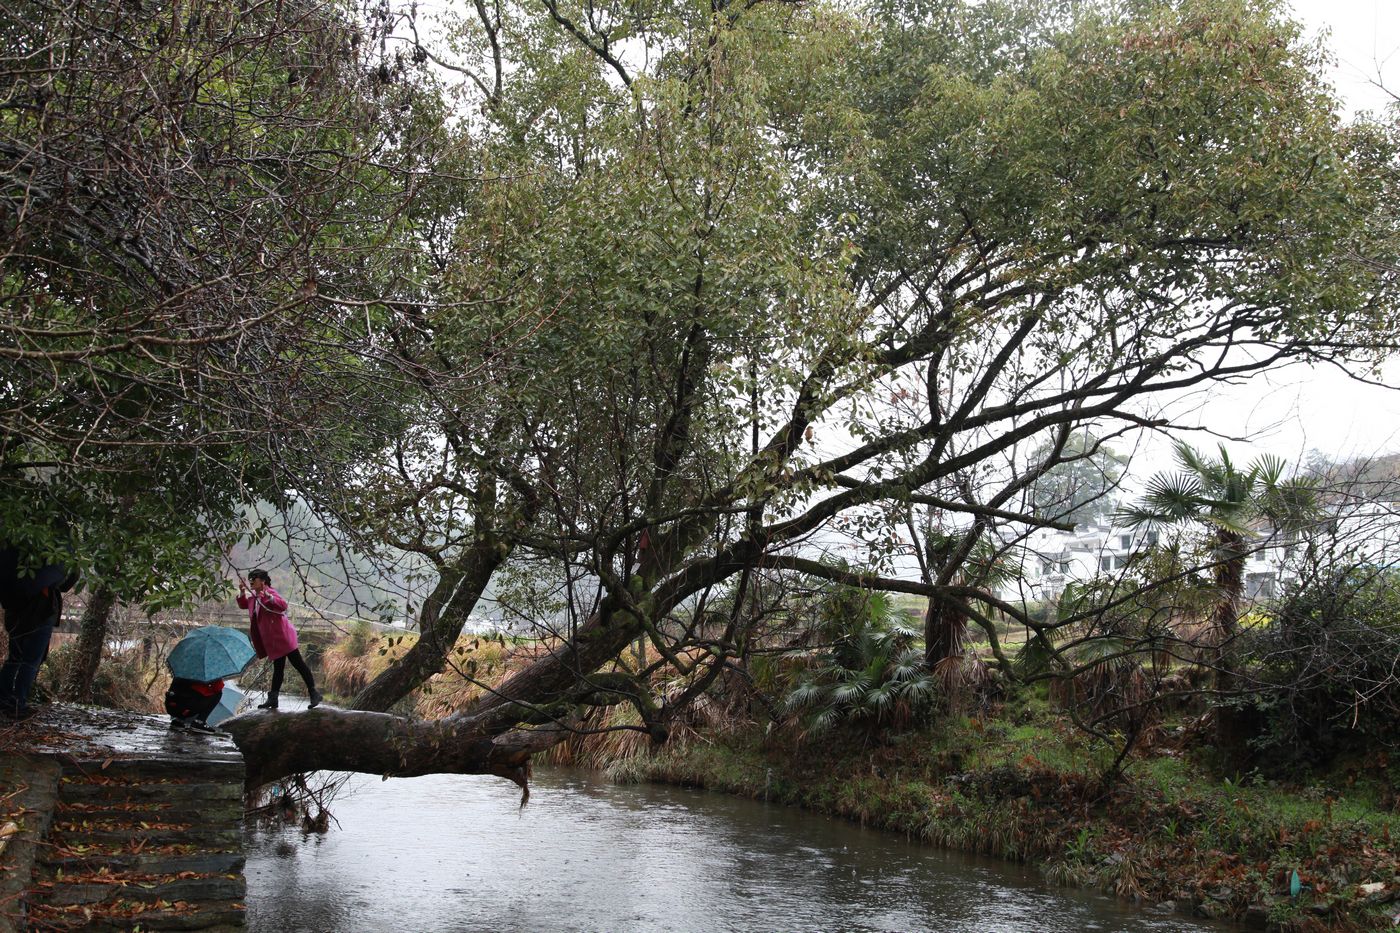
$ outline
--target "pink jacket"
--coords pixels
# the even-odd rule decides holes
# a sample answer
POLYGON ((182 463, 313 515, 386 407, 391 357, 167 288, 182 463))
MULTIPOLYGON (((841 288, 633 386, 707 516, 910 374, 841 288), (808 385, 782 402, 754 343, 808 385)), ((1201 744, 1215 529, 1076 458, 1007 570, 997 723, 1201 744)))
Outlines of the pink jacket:
POLYGON ((286 656, 298 648, 298 635, 286 616, 288 604, 272 587, 265 587, 260 594, 252 593, 237 596, 237 604, 249 612, 251 641, 258 657, 273 660, 286 656))

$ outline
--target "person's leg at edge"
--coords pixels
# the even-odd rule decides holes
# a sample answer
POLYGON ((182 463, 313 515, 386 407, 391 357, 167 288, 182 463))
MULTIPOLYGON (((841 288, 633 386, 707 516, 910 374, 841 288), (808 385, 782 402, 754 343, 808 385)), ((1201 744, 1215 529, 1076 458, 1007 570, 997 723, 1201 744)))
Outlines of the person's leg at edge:
POLYGON ((272 679, 267 699, 264 703, 258 705, 258 709, 276 709, 278 705, 278 698, 285 673, 286 657, 274 659, 272 679))
POLYGON ((314 708, 321 702, 322 696, 316 688, 312 671, 300 653, 299 649, 295 649, 287 657, 293 666, 301 676, 307 687, 309 699, 309 708, 314 708))
POLYGON ((15 718, 21 718, 29 714, 29 698, 40 667, 46 655, 56 619, 48 618, 30 626, 20 626, 20 630, 9 630, 9 646, 7 658, 0 670, 0 713, 15 718))

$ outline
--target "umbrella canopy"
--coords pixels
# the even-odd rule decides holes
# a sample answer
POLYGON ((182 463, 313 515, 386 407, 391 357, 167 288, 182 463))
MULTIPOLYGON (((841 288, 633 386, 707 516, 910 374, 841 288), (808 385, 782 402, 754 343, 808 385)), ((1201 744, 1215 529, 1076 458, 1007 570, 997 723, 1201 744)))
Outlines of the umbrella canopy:
POLYGON ((219 702, 205 719, 206 725, 213 726, 237 714, 238 709, 244 698, 245 694, 235 686, 225 684, 219 702))
POLYGON ((247 636, 238 630, 215 626, 192 629, 170 653, 167 662, 173 676, 196 681, 206 682, 240 674, 255 657, 255 652, 247 636))

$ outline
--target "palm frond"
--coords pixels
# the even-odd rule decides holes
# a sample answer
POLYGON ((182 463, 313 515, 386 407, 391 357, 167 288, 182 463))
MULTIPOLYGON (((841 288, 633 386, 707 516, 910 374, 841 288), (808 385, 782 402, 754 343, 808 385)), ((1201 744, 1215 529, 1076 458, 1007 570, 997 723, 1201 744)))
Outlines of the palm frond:
POLYGON ((1107 663, 1118 665, 1132 662, 1128 654, 1132 644, 1126 639, 1118 636, 1104 636, 1093 638, 1075 647, 1071 653, 1075 663, 1082 665, 1101 665, 1107 663))
POLYGON ((1015 657, 1013 662, 1021 672, 1028 675, 1040 672, 1049 669, 1054 653, 1054 648, 1045 635, 1034 635, 1022 645, 1015 657))
POLYGON ((826 688, 815 683, 805 682, 789 693, 784 702, 785 708, 791 712, 798 712, 816 705, 825 696, 826 688))
POLYGON ((1187 472, 1203 477, 1210 475, 1218 469, 1218 464, 1211 461, 1185 441, 1178 440, 1174 446, 1174 450, 1177 461, 1187 472))
POLYGON ((1261 497, 1260 510, 1276 527, 1287 532, 1302 530, 1319 515, 1320 507, 1318 489, 1315 483, 1308 479, 1296 478, 1275 485, 1261 497))
POLYGON ((1286 463, 1282 458, 1272 454, 1264 454, 1252 461, 1248 469, 1248 474, 1255 477, 1257 481, 1266 487, 1276 487, 1281 483, 1286 467, 1286 463))
POLYGON ((862 677, 833 686, 829 691, 832 703, 843 705, 860 705, 862 695, 870 691, 872 685, 866 678, 862 677))
POLYGON ((922 675, 904 684, 902 694, 916 704, 921 706, 930 702, 937 696, 937 683, 935 679, 927 675, 922 675))
POLYGON ((807 731, 812 734, 817 734, 828 731, 842 719, 840 712, 834 708, 827 708, 814 717, 807 731))
POLYGON ((1200 509, 1206 491, 1198 477, 1180 472, 1179 474, 1159 474, 1149 480, 1139 508, 1158 517, 1158 521, 1167 524, 1191 519, 1200 509))
POLYGON ((1153 529, 1161 525, 1168 525, 1174 523, 1162 515, 1139 506, 1123 506, 1113 511, 1111 521, 1115 525, 1127 528, 1141 528, 1153 529))
POLYGON ((898 697, 900 692, 895 684, 888 682, 871 691, 865 696, 863 705, 877 714, 882 714, 893 706, 898 697))
POLYGON ((1252 500, 1232 508, 1214 508, 1199 515, 1198 520, 1205 524, 1222 529, 1235 535, 1248 536, 1251 532, 1250 521, 1258 515, 1258 511, 1252 500))

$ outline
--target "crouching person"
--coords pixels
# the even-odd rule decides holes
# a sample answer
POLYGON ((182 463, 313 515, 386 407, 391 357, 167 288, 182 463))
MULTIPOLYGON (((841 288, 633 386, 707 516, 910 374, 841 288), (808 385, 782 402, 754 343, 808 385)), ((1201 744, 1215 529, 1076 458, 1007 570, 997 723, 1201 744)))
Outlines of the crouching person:
POLYGON ((224 686, 224 680, 203 682, 175 677, 165 695, 165 709, 172 719, 170 726, 171 730, 195 732, 205 734, 217 734, 217 730, 209 726, 206 721, 220 701, 224 686))

